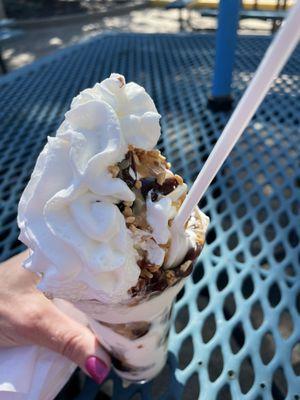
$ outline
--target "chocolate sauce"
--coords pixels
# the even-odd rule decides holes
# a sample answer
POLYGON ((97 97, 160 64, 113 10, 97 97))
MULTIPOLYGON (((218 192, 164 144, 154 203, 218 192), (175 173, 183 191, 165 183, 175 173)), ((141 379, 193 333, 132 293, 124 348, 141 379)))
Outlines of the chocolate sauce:
POLYGON ((112 363, 113 366, 118 370, 124 372, 129 372, 133 375, 147 370, 153 368, 153 364, 147 366, 141 367, 134 366, 127 362, 126 360, 119 350, 113 348, 109 351, 112 363))
POLYGON ((151 325, 151 323, 146 321, 139 321, 127 323, 110 323, 98 320, 99 323, 103 325, 108 327, 115 332, 131 340, 135 340, 144 336, 149 332, 151 325))
POLYGON ((166 178, 162 185, 158 185, 158 191, 163 195, 167 195, 174 191, 178 185, 178 183, 175 177, 166 178))
POLYGON ((146 200, 148 193, 152 190, 156 190, 158 187, 158 185, 155 177, 148 177, 150 178, 145 178, 141 179, 142 186, 141 188, 141 192, 145 200, 146 200))
MULTIPOLYGON (((194 263, 196 259, 199 255, 203 247, 198 243, 195 247, 189 249, 184 259, 181 264, 175 267, 168 270, 162 267, 157 271, 152 273, 152 278, 140 277, 137 284, 129 290, 129 294, 133 297, 143 297, 147 295, 154 295, 164 291, 168 287, 176 285, 182 278, 185 278, 191 274, 193 269, 194 263), (167 275, 168 271, 172 271, 174 275, 174 278, 171 284, 168 282, 167 275), (186 268, 182 268, 183 264, 188 261, 191 261, 190 265, 186 268)), ((138 265, 140 266, 141 270, 146 269, 153 266, 143 259, 138 261, 138 265)))
POLYGON ((120 171, 117 177, 123 180, 128 186, 131 190, 133 188, 137 179, 136 168, 135 162, 134 161, 133 154, 130 150, 126 155, 124 160, 123 160, 119 163, 118 164, 120 171), (135 177, 134 179, 130 173, 130 168, 133 172, 135 177))
POLYGON ((173 177, 165 179, 165 180, 162 185, 158 184, 155 178, 153 177, 148 177, 150 178, 145 178, 141 180, 142 184, 141 192, 145 200, 147 197, 149 192, 151 191, 151 199, 154 203, 158 198, 159 194, 163 195, 167 195, 174 191, 178 185, 178 184, 177 180, 173 177))
POLYGON ((195 246, 189 249, 185 257, 183 262, 190 260, 193 261, 199 256, 202 250, 203 246, 198 243, 195 246))

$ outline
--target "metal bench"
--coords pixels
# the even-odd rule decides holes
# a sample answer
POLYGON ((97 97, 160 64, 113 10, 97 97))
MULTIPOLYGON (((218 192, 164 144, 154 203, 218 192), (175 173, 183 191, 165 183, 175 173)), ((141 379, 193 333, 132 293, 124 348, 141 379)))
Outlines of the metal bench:
MULTIPOLYGON (((256 19, 269 20, 273 21, 272 27, 272 31, 275 31, 280 25, 281 21, 285 18, 287 10, 287 1, 277 0, 277 4, 273 10, 266 10, 257 8, 259 5, 257 0, 253 4, 253 9, 246 9, 241 6, 239 14, 239 19, 256 19)), ((190 27, 194 30, 198 29, 193 25, 192 20, 191 13, 188 14, 188 17, 185 22, 183 18, 182 9, 191 10, 195 4, 195 0, 176 0, 166 5, 165 9, 179 9, 179 19, 180 25, 183 29, 186 25, 190 27)), ((218 17, 219 12, 218 8, 214 8, 202 7, 199 6, 198 10, 202 17, 218 17)))
POLYGON ((193 0, 176 0, 172 2, 168 4, 167 3, 166 9, 181 9, 185 8, 189 5, 190 5, 195 1, 193 0))
MULTIPOLYGON (((239 13, 239 19, 259 19, 267 21, 269 20, 273 22, 272 27, 272 32, 276 31, 280 25, 281 21, 286 17, 287 11, 282 9, 274 10, 276 11, 254 10, 256 9, 251 10, 247 10, 241 9, 239 13)), ((218 9, 200 9, 201 16, 206 17, 218 17, 218 9)), ((189 21, 189 22, 191 26, 191 21, 189 21)))
MULTIPOLYGON (((83 382, 74 377, 61 394, 59 400, 93 400, 111 398, 115 400, 283 400, 300 400, 300 270, 299 265, 300 187, 299 164, 300 143, 299 138, 300 114, 299 83, 300 48, 298 48, 282 72, 226 163, 199 206, 212 218, 206 246, 192 276, 179 296, 174 308, 173 325, 170 334, 169 361, 164 370, 153 382, 140 386, 123 387, 119 379, 112 373, 103 388, 107 395, 100 394, 102 388, 87 379, 83 382)), ((191 183, 207 157, 229 117, 229 113, 216 113, 207 108, 207 98, 210 93, 215 55, 215 36, 211 35, 185 33, 173 35, 111 34, 68 48, 0 78, 0 252, 2 260, 24 249, 19 241, 16 220, 17 203, 47 137, 55 132, 70 104, 72 98, 81 90, 105 78, 113 71, 123 73, 129 81, 133 80, 143 85, 152 95, 161 115, 162 135, 159 146, 172 164, 174 170, 191 183)), ((270 42, 270 37, 242 36, 237 39, 236 60, 232 85, 233 98, 236 102, 245 89, 270 42)))
POLYGON ((184 30, 186 24, 189 24, 190 18, 190 17, 185 21, 183 17, 183 13, 181 12, 185 9, 188 9, 188 6, 192 4, 195 1, 193 0, 176 0, 166 5, 165 9, 167 10, 176 9, 179 11, 178 17, 178 21, 180 26, 180 30, 184 30))
MULTIPOLYGON (((252 19, 273 20, 284 19, 286 15, 286 11, 284 10, 271 11, 257 10, 247 10, 241 9, 239 16, 240 19, 245 19, 249 18, 252 19)), ((218 15, 218 10, 216 9, 201 9, 200 13, 201 13, 202 16, 213 17, 217 17, 218 15)))

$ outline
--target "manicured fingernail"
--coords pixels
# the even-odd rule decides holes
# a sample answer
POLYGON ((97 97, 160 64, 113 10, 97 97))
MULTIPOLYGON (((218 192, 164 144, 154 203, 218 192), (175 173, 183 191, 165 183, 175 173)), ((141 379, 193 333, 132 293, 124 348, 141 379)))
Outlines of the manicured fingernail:
POLYGON ((87 371, 94 380, 99 384, 103 382, 107 376, 109 372, 109 368, 108 367, 103 361, 98 358, 94 356, 91 356, 86 360, 85 367, 87 371))

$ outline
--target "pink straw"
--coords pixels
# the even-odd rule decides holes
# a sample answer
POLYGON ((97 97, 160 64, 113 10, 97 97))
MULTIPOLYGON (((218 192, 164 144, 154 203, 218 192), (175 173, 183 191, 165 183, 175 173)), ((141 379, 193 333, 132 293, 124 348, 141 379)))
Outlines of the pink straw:
POLYGON ((252 80, 232 115, 203 167, 197 177, 179 211, 173 223, 174 229, 181 229, 204 194, 236 143, 245 129, 267 93, 273 81, 278 75, 296 46, 300 38, 300 0, 298 0, 292 9, 269 47, 252 80))

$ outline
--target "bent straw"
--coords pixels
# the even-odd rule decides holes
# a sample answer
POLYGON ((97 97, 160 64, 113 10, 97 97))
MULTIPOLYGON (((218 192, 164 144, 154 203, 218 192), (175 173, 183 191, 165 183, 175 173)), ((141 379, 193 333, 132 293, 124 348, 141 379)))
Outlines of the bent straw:
POLYGON ((231 151, 264 98, 273 81, 277 76, 290 56, 300 38, 300 0, 298 0, 292 9, 269 47, 252 80, 237 106, 203 167, 197 177, 172 224, 174 229, 181 229, 204 194, 213 179, 219 170, 231 151))

